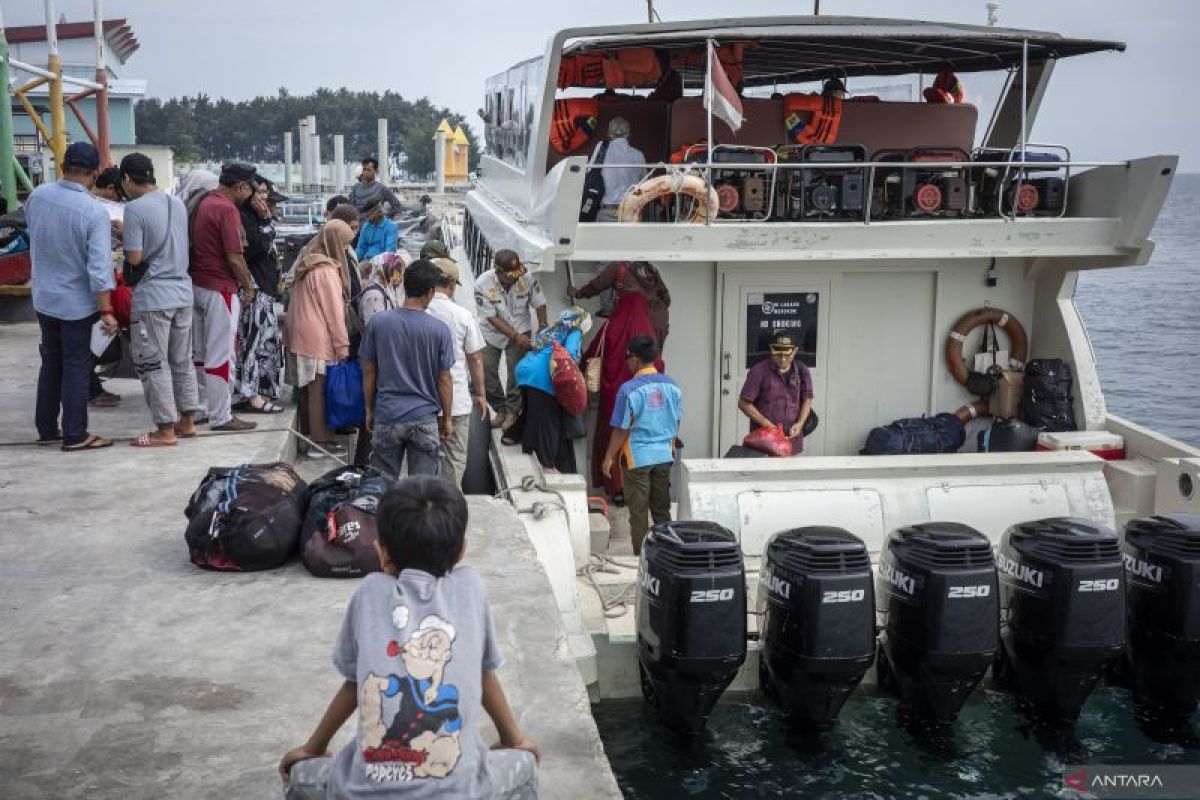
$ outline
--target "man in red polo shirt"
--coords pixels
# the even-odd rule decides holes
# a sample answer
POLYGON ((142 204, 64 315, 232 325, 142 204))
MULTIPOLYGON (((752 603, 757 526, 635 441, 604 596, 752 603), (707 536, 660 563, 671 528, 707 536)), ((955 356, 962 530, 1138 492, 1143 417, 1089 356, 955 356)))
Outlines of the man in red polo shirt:
POLYGON ((236 332, 242 302, 253 302, 255 285, 243 256, 245 241, 238 207, 253 195, 256 172, 253 166, 234 162, 223 166, 218 187, 202 198, 192 218, 190 273, 194 288, 193 351, 198 383, 204 400, 211 429, 221 431, 243 431, 255 428, 257 424, 234 417, 231 408, 231 382, 235 366, 236 332), (239 285, 243 294, 239 300, 239 285))

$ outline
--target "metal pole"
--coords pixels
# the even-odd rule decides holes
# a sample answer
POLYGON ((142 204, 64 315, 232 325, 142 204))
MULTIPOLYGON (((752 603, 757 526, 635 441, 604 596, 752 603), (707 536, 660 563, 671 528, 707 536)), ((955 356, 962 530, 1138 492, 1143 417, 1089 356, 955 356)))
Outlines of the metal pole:
POLYGON ((716 51, 716 44, 711 38, 708 42, 706 58, 705 95, 707 137, 705 183, 705 201, 706 205, 705 224, 710 225, 715 210, 708 206, 708 202, 712 188, 711 180, 712 174, 712 156, 714 145, 712 108, 714 101, 714 89, 712 75, 714 66, 712 62, 716 51))
POLYGON ((814 16, 820 15, 820 0, 814 0, 814 16))
POLYGON ((647 5, 648 23, 654 23, 654 13, 653 0, 647 0, 647 5))
POLYGON ((1021 134, 1020 138, 1022 157, 1023 162, 1025 159, 1025 149, 1027 138, 1027 111, 1028 99, 1027 95, 1028 89, 1028 40, 1023 40, 1022 62, 1021 75, 1022 79, 1021 90, 1021 134))
POLYGON ((49 81, 49 97, 51 117, 51 149, 54 155, 57 173, 61 177, 63 173, 63 160, 66 148, 66 125, 64 109, 62 71, 58 51, 58 45, 55 15, 54 0, 44 0, 48 51, 47 70, 55 75, 49 81))
POLYGON ((13 132, 12 110, 8 68, 8 48, 2 16, 2 9, 0 9, 0 105, 0 180, 0 191, 7 204, 8 211, 15 211, 18 203, 15 170, 16 159, 13 132))
POLYGON ((106 168, 111 165, 108 96, 108 84, 105 53, 105 37, 103 29, 102 0, 93 0, 94 12, 94 35, 96 42, 96 82, 101 86, 95 95, 97 146, 101 159, 101 166, 106 168))
POLYGON ((283 167, 283 181, 284 187, 283 191, 287 193, 292 191, 292 134, 289 130, 283 133, 283 151, 282 155, 283 167))

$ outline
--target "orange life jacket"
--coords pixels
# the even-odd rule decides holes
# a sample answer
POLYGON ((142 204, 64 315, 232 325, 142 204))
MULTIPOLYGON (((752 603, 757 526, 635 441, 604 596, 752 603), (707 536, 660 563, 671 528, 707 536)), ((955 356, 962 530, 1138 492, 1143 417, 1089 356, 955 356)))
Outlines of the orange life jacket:
POLYGON ((965 91, 962 83, 953 71, 943 71, 936 76, 932 85, 924 90, 923 95, 926 101, 933 104, 954 104, 963 103, 965 99, 965 91))
MULTIPOLYGON (((736 87, 743 80, 743 65, 744 51, 749 47, 756 47, 756 44, 737 43, 717 47, 717 56, 723 67, 732 85, 736 87)), ((675 69, 681 69, 685 67, 705 67, 707 58, 706 51, 701 48, 692 50, 680 50, 672 51, 670 58, 670 66, 675 69)))
POLYGON ((598 128, 599 104, 595 98, 574 98, 555 101, 550 131, 550 141, 553 148, 560 154, 570 153, 586 145, 598 128))
POLYGON ((602 53, 578 53, 564 56, 560 62, 557 86, 561 89, 572 87, 593 87, 605 85, 605 60, 602 53))
POLYGON ((842 112, 842 99, 837 97, 807 94, 793 94, 786 95, 783 99, 784 109, 784 122, 789 142, 796 144, 826 144, 836 140, 842 112))
POLYGON ((621 88, 638 88, 656 84, 662 76, 661 64, 654 50, 646 47, 624 48, 608 54, 604 61, 604 79, 606 87, 621 88))

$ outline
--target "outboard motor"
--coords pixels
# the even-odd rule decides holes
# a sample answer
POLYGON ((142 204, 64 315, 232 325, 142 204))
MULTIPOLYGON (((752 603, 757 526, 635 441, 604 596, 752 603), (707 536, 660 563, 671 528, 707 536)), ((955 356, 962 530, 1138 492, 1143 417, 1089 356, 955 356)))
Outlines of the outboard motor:
POLYGON ((891 684, 904 704, 919 714, 944 723, 955 719, 967 697, 983 677, 999 649, 998 619, 999 613, 996 565, 986 536, 971 527, 954 522, 929 522, 898 529, 890 534, 880 557, 876 582, 876 605, 881 629, 878 671, 881 685, 891 684))
POLYGON ((1126 525, 1121 548, 1125 568, 1128 650, 1135 694, 1170 714, 1185 717, 1195 711, 1200 693, 1200 515, 1177 513, 1132 520, 1126 525))
POLYGON ((1113 531, 1084 519, 1052 518, 1013 525, 1003 536, 996 558, 1001 578, 1001 604, 1002 672, 1011 679, 1018 691, 1040 709, 1060 718, 1075 719, 1100 677, 1107 662, 1122 651, 1125 643, 1125 608, 1123 572, 1117 537, 1113 531))
POLYGON ((778 533, 767 542, 758 596, 762 647, 760 675, 763 684, 795 720, 822 728, 833 723, 841 708, 875 658, 874 597, 869 556, 863 540, 838 527, 811 526, 778 533))
POLYGON ((703 731, 711 710, 746 659, 746 599, 745 570, 740 547, 733 533, 717 524, 699 521, 679 521, 656 524, 643 543, 640 561, 636 610, 637 641, 643 693, 657 707, 664 724, 689 734, 703 731))

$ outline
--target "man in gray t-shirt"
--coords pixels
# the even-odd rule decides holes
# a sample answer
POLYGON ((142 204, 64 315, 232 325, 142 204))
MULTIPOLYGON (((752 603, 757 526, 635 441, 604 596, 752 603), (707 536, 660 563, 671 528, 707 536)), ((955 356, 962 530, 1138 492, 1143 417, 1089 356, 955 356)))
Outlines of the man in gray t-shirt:
POLYGON ((441 321, 426 313, 442 271, 428 260, 417 260, 404 271, 404 307, 381 312, 372 317, 363 336, 359 354, 363 369, 367 429, 372 432, 372 465, 397 479, 406 456, 410 475, 439 475, 440 441, 452 435, 453 368, 455 357, 451 332, 441 321))
POLYGON ((178 198, 157 190, 151 160, 141 153, 132 153, 123 158, 120 167, 123 189, 132 200, 125 206, 123 240, 127 277, 134 272, 140 276, 133 288, 131 334, 134 364, 157 430, 139 437, 132 444, 137 447, 158 447, 175 445, 178 437, 188 438, 195 435, 194 411, 199 407, 195 370, 192 361, 192 282, 188 272, 188 222, 186 208, 178 198))

